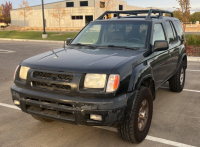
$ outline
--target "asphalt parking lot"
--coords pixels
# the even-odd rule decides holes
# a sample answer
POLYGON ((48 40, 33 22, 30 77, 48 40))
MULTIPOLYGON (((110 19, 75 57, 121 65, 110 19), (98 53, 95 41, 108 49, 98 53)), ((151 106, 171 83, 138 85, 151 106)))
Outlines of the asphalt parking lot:
POLYGON ((62 47, 64 43, 34 42, 4 41, 0 41, 0 146, 4 147, 13 146, 25 147, 30 146, 66 147, 70 146, 79 147, 109 147, 130 147, 128 146, 148 147, 153 146, 153 147, 182 146, 200 146, 200 62, 188 62, 188 68, 186 78, 186 82, 184 90, 182 93, 176 93, 170 92, 167 83, 157 90, 157 97, 154 103, 154 112, 150 131, 145 141, 138 145, 134 145, 121 140, 117 133, 115 128, 110 128, 106 127, 102 128, 98 128, 85 126, 78 126, 60 122, 44 123, 34 120, 31 116, 20 111, 14 107, 11 97, 10 88, 13 83, 13 74, 16 67, 21 61, 27 58, 44 52, 62 47))

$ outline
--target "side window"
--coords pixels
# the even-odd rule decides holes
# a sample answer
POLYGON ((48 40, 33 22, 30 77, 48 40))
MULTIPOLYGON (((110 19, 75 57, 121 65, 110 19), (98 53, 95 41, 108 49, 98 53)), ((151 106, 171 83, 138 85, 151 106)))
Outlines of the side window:
POLYGON ((166 40, 162 25, 163 24, 155 24, 154 27, 153 40, 152 45, 154 45, 154 42, 157 40, 166 40))
POLYGON ((175 22, 176 29, 179 35, 183 35, 184 33, 181 23, 177 20, 173 21, 175 22))
POLYGON ((177 34, 175 30, 174 26, 172 22, 170 22, 173 32, 175 41, 174 39, 175 42, 177 38, 177 34))
POLYGON ((176 33, 174 29, 173 24, 169 21, 167 21, 165 22, 168 36, 169 42, 170 43, 172 43, 176 41, 177 37, 176 38, 176 33))

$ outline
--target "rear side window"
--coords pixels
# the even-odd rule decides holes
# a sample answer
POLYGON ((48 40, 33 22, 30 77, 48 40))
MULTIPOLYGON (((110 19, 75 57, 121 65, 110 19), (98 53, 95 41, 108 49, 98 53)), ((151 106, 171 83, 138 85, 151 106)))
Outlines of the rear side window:
POLYGON ((175 22, 175 26, 177 31, 179 35, 183 35, 184 33, 181 23, 177 20, 173 21, 175 22))
POLYGON ((177 33, 175 29, 174 25, 171 21, 170 24, 172 28, 175 39, 174 41, 176 41, 177 37, 177 33))
POLYGON ((177 39, 176 33, 173 25, 171 21, 166 21, 166 24, 165 22, 167 31, 169 42, 170 43, 172 43, 176 41, 177 39))
POLYGON ((154 26, 153 39, 152 45, 154 45, 154 42, 157 40, 166 40, 162 25, 163 24, 155 24, 154 26))

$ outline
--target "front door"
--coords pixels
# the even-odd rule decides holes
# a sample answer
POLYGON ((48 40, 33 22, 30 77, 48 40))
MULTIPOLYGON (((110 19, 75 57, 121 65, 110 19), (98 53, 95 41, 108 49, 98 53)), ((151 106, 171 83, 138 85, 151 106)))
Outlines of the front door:
POLYGON ((170 68, 171 69, 169 74, 171 74, 175 71, 176 71, 178 61, 179 53, 180 42, 178 41, 177 32, 175 29, 174 24, 173 25, 172 21, 167 21, 166 20, 165 25, 167 31, 168 37, 169 47, 169 51, 171 55, 171 60, 172 60, 170 68))
MULTIPOLYGON (((150 61, 153 72, 153 76, 155 81, 155 84, 156 88, 160 86, 166 79, 169 75, 168 73, 172 72, 170 71, 172 70, 168 68, 170 67, 172 61, 171 60, 171 55, 168 49, 164 51, 159 51, 152 53, 152 61, 150 61)), ((152 45, 153 46, 155 41, 160 40, 166 40, 167 38, 164 31, 162 23, 158 23, 154 24, 153 32, 153 36, 152 45)))

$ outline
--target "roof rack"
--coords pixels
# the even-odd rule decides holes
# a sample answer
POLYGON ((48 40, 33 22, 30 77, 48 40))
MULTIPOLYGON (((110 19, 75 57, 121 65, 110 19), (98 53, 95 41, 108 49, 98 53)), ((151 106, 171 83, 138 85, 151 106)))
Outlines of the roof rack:
POLYGON ((120 11, 107 11, 102 14, 99 18, 96 19, 99 20, 103 20, 105 15, 113 13, 118 15, 116 16, 119 18, 120 18, 120 14, 135 15, 137 16, 139 14, 143 14, 148 13, 147 18, 146 16, 146 20, 152 19, 151 18, 152 13, 157 14, 155 13, 159 13, 159 16, 157 17, 163 16, 163 13, 166 13, 171 14, 171 17, 174 17, 173 13, 169 11, 162 10, 156 9, 151 9, 149 10, 136 10, 120 11))

